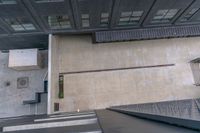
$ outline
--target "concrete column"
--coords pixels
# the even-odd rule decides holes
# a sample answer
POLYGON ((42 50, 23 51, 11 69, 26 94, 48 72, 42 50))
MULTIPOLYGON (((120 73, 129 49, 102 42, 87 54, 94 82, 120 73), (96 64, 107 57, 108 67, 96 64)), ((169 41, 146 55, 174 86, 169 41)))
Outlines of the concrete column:
POLYGON ((48 108, 47 110, 48 114, 52 114, 54 112, 54 108, 53 106, 55 101, 57 97, 57 95, 55 95, 59 92, 57 92, 58 88, 59 69, 58 70, 59 66, 58 63, 59 65, 58 57, 59 59, 58 49, 59 51, 58 46, 58 36, 50 35, 49 36, 49 43, 48 60, 48 67, 49 65, 48 70, 48 108), (54 100, 51 99, 53 98, 54 100))

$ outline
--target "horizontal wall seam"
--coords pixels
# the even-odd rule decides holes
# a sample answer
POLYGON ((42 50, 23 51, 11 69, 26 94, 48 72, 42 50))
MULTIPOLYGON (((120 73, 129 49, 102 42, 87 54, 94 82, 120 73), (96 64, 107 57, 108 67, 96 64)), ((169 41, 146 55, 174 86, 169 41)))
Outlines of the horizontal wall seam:
POLYGON ((166 67, 175 66, 175 64, 162 64, 160 65, 155 65, 143 66, 131 67, 121 68, 107 69, 92 70, 85 71, 81 71, 67 72, 60 73, 60 75, 63 75, 76 74, 91 73, 102 72, 117 71, 125 70, 136 69, 140 69, 151 68, 162 67, 166 67))

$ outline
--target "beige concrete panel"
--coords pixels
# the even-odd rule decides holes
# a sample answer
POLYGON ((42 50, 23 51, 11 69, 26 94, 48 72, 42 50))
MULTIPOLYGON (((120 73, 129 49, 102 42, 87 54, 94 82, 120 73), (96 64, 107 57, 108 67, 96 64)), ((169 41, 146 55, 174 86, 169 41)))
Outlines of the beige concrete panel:
MULTIPOLYGON (((93 80, 93 75, 91 74, 80 74, 76 75, 76 85, 74 89, 75 89, 77 94, 80 95, 92 95, 94 92, 93 82, 92 78, 93 80)), ((66 86, 65 88, 67 88, 66 86)))
POLYGON ((66 75, 68 76, 64 76, 64 95, 67 96, 73 96, 77 95, 78 91, 77 93, 78 90, 77 89, 77 82, 78 78, 76 76, 72 75, 66 75))
POLYGON ((61 37, 61 43, 59 44, 61 48, 60 49, 60 72, 77 71, 85 70, 89 70, 92 69, 93 63, 93 50, 90 38, 86 36, 86 37, 75 38, 73 37, 61 37))
POLYGON ((188 62, 193 59, 200 56, 200 37, 190 38, 163 39, 159 40, 135 41, 98 44, 92 44, 90 36, 63 36, 59 38, 59 65, 54 67, 59 68, 59 72, 86 71, 90 70, 107 69, 130 67, 134 67, 150 65, 156 65, 174 63, 175 66, 155 68, 136 69, 119 71, 99 72, 80 74, 65 75, 64 86, 65 90, 65 98, 61 100, 53 99, 60 102, 62 111, 76 111, 78 107, 82 110, 105 108, 110 106, 126 104, 133 104, 151 102, 156 102, 170 100, 174 100, 192 98, 196 98, 200 96, 200 88, 193 85, 194 83, 193 76, 188 62))
POLYGON ((80 111, 89 110, 91 110, 95 108, 95 100, 93 96, 91 95, 82 95, 76 99, 76 104, 75 108, 81 109, 80 110, 80 111))
POLYGON ((60 102, 60 106, 61 110, 59 111, 64 112, 70 112, 79 111, 77 110, 82 111, 91 110, 95 108, 95 100, 93 96, 91 95, 81 95, 74 97, 76 96, 71 96, 67 95, 67 97, 60 102))
POLYGON ((60 66, 61 72, 76 71, 87 70, 104 69, 124 67, 140 66, 145 65, 154 65, 168 63, 182 62, 190 60, 191 52, 189 55, 189 51, 191 51, 188 46, 189 43, 197 43, 199 38, 194 38, 194 40, 190 39, 192 38, 187 39, 183 38, 179 39, 166 39, 158 40, 138 41, 122 42, 102 44, 94 45, 91 43, 91 39, 87 36, 81 36, 79 37, 62 37, 60 44, 62 48, 60 52, 61 64, 60 66))
MULTIPOLYGON (((192 60, 198 57, 200 57, 200 51, 199 53, 200 49, 200 44, 199 37, 195 37, 197 38, 193 38, 192 41, 190 38, 191 41, 188 48, 189 54, 190 59, 188 60, 192 60)), ((186 43, 185 45, 187 45, 186 43)))
POLYGON ((103 94, 107 93, 109 94, 114 92, 115 91, 120 91, 120 84, 119 73, 115 71, 111 72, 106 72, 98 73, 94 73, 94 77, 93 81, 94 79, 95 90, 95 94, 103 94))
POLYGON ((94 69, 104 69, 119 68, 123 66, 120 66, 120 57, 121 53, 119 47, 118 49, 118 45, 116 46, 112 45, 114 44, 108 45, 104 44, 100 44, 96 47, 94 47, 94 54, 93 59, 94 69))
POLYGON ((190 39, 184 38, 183 38, 179 40, 175 39, 172 39, 172 42, 175 46, 175 52, 174 50, 175 54, 174 58, 176 62, 176 63, 187 62, 189 62, 190 58, 189 51, 189 47, 188 45, 194 42, 190 39))
POLYGON ((59 101, 60 111, 58 112, 72 112, 77 111, 77 108, 75 107, 76 105, 76 101, 77 97, 69 95, 65 95, 65 98, 64 99, 60 99, 59 101))
POLYGON ((135 77, 137 76, 134 72, 136 71, 132 70, 128 71, 126 70, 122 70, 124 71, 119 71, 120 81, 120 88, 121 92, 126 93, 127 93, 131 94, 135 92, 137 88, 136 85, 135 77))

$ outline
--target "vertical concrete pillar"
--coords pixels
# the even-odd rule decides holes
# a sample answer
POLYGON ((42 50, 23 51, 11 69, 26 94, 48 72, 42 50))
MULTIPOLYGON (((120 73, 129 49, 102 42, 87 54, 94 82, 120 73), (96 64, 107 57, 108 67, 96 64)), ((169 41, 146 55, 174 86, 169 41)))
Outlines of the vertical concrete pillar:
POLYGON ((57 92, 58 88, 59 68, 58 70, 59 67, 59 56, 58 52, 59 48, 58 41, 58 36, 55 36, 50 34, 49 37, 49 42, 48 59, 48 102, 47 113, 50 114, 54 113, 54 105, 53 107, 55 100, 56 102, 57 95, 55 95, 59 92, 57 92))

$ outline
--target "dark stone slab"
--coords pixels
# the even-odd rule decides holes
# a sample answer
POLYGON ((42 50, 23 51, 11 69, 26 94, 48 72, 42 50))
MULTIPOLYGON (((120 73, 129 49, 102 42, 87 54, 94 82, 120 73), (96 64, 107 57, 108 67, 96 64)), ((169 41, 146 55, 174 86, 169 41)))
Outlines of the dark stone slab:
POLYGON ((112 111, 106 110, 99 110, 97 111, 96 111, 101 127, 102 128, 104 133, 199 133, 199 131, 192 130, 184 128, 171 125, 163 123, 160 123, 158 122, 145 119, 141 119, 136 117, 123 114, 112 111))

